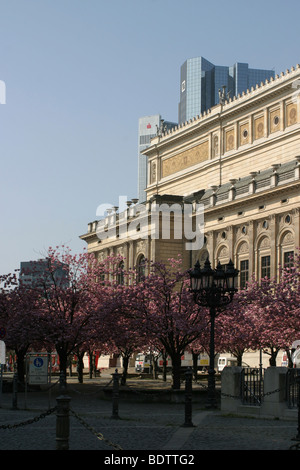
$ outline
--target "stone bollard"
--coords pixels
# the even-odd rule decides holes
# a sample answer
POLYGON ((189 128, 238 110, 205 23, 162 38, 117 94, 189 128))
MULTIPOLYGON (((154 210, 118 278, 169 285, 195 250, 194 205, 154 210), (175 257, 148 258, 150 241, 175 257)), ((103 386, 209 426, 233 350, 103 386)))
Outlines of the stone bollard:
POLYGON ((241 376, 243 368, 238 366, 234 366, 232 367, 225 367, 221 374, 221 411, 228 413, 237 413, 238 408, 241 404, 241 376))
POLYGON ((115 369, 115 373, 113 375, 113 382, 112 401, 112 414, 111 418, 114 419, 119 419, 118 409, 119 401, 119 380, 120 374, 118 373, 118 369, 115 369))
POLYGON ((66 385, 65 378, 63 373, 61 373, 60 378, 60 389, 61 395, 56 399, 57 403, 56 436, 56 450, 69 450, 69 439, 70 421, 69 417, 70 403, 71 398, 63 394, 66 392, 66 385))
POLYGON ((287 405, 286 400, 286 381, 287 367, 277 367, 273 366, 266 369, 264 375, 264 384, 263 386, 264 398, 261 405, 261 415, 273 416, 275 418, 280 418, 284 416, 287 405), (270 393, 276 390, 279 390, 275 393, 270 393))
POLYGON ((192 422, 192 371, 190 367, 189 366, 187 370, 185 373, 185 421, 183 425, 181 426, 186 427, 194 427, 194 425, 192 422))

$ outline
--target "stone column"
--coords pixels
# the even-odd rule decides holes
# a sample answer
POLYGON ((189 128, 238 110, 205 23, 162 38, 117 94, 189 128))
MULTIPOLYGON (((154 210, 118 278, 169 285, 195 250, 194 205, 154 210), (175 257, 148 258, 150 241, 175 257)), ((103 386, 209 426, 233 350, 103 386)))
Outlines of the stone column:
POLYGON ((270 270, 271 274, 271 278, 277 276, 277 268, 278 264, 277 253, 276 245, 277 235, 276 220, 276 216, 277 215, 273 214, 269 216, 270 230, 270 249, 271 263, 270 270))

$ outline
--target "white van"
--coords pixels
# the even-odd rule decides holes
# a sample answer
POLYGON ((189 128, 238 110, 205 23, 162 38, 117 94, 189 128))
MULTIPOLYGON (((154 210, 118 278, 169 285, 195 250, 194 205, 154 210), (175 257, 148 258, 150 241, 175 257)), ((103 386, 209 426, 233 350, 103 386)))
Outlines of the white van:
POLYGON ((135 371, 138 372, 150 372, 151 363, 151 359, 152 359, 151 355, 149 354, 138 353, 135 360, 135 371))
POLYGON ((226 367, 230 367, 237 366, 237 360, 235 357, 231 357, 221 356, 218 359, 218 363, 217 367, 219 372, 220 372, 226 367))
POLYGON ((292 355, 292 360, 294 369, 295 368, 299 368, 300 366, 300 345, 297 345, 296 349, 295 350, 292 355))
MULTIPOLYGON (((135 360, 135 371, 138 372, 146 372, 148 373, 152 371, 153 365, 153 355, 149 353, 146 354, 142 353, 138 353, 135 360)), ((163 359, 161 353, 157 358, 156 356, 158 370, 162 371, 163 369, 163 359)), ((167 370, 171 370, 170 369, 172 365, 172 361, 168 355, 166 362, 167 370)))

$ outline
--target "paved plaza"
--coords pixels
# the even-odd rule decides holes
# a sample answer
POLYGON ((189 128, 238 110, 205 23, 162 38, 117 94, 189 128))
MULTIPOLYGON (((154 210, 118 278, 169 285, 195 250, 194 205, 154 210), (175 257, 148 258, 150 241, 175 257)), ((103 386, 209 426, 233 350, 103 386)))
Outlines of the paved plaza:
MULTIPOLYGON (((151 451, 162 454, 199 455, 198 451, 209 450, 230 450, 234 451, 257 450, 273 450, 288 451, 296 443, 293 439, 297 433, 297 420, 284 420, 264 419, 223 415, 220 410, 207 410, 203 403, 192 403, 192 426, 184 428, 185 416, 185 403, 174 403, 159 401, 159 394, 171 386, 161 381, 127 381, 127 387, 131 394, 124 398, 121 390, 118 405, 118 419, 112 419, 112 401, 109 397, 103 398, 103 387, 109 389, 111 376, 104 374, 101 378, 91 379, 85 377, 83 385, 78 383, 76 378, 68 378, 67 394, 70 398, 70 427, 69 450, 100 450, 114 456, 127 455, 129 451, 151 451), (147 396, 147 387, 157 387, 158 400, 149 400, 147 396)), ((13 409, 11 392, 2 393, 0 405, 0 450, 56 450, 56 410, 53 411, 59 391, 57 384, 49 390, 39 391, 19 392, 17 396, 17 409, 13 409), (9 428, 3 427, 10 424, 9 428)))

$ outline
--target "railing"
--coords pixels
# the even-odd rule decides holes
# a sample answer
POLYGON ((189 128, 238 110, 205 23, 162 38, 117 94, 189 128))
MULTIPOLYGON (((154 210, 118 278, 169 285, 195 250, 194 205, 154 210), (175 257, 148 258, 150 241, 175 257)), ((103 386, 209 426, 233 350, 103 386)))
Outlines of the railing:
POLYGON ((300 376, 300 369, 295 368, 291 368, 287 370, 286 379, 286 399, 288 408, 297 408, 298 404, 299 394, 299 383, 296 378, 300 376))
POLYGON ((260 368, 243 368, 241 375, 241 399, 243 404, 255 406, 260 406, 263 399, 264 389, 263 378, 264 380, 264 369, 260 368))

